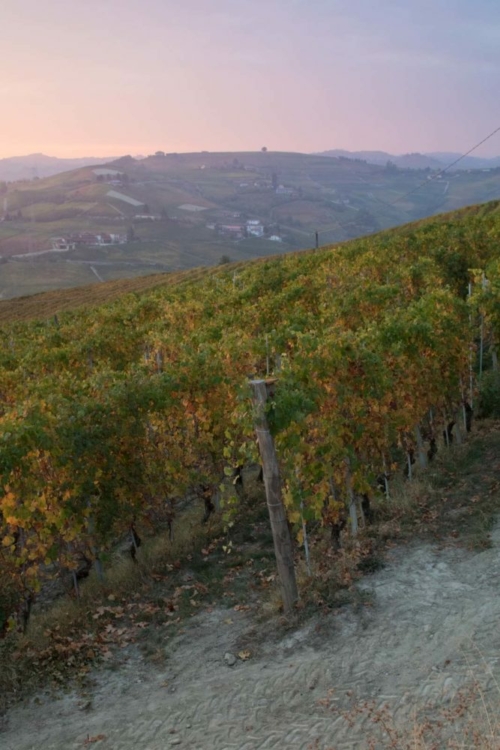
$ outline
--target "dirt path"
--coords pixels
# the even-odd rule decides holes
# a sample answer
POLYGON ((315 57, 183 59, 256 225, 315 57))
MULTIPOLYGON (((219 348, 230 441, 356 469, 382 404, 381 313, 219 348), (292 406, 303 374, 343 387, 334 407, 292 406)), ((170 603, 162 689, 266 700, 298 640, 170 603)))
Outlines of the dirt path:
POLYGON ((250 613, 219 609, 192 619, 185 631, 169 648, 170 657, 160 669, 145 663, 138 652, 128 652, 114 670, 97 671, 95 687, 90 702, 72 692, 56 700, 39 698, 9 712, 7 729, 0 737, 1 750, 68 750, 85 747, 85 740, 105 736, 90 746, 115 750, 157 750, 176 747, 192 750, 286 750, 366 748, 371 725, 366 714, 359 715, 352 726, 330 707, 347 707, 351 702, 348 690, 361 699, 373 699, 378 706, 388 703, 397 721, 409 721, 416 707, 448 704, 459 688, 476 676, 486 690, 496 690, 494 677, 500 677, 500 526, 492 533, 492 547, 479 553, 421 545, 400 548, 391 553, 387 567, 363 581, 360 587, 368 604, 317 620, 285 639, 259 643, 258 632, 250 613), (230 667, 224 661, 225 652, 236 653, 247 647, 253 656, 230 667))

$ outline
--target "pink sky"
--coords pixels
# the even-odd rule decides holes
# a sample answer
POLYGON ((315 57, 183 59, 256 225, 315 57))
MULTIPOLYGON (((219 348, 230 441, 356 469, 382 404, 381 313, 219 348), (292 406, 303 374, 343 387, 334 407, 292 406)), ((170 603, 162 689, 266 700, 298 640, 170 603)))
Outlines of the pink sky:
MULTIPOLYGON (((439 150, 464 151, 500 124, 500 4, 492 0, 302 0, 70 0, 0 0, 0 98, 2 117, 0 132, 0 157, 39 152, 62 156, 102 156, 157 151, 256 150, 264 145, 273 150, 315 151, 332 148, 381 149, 396 153, 439 150)), ((476 154, 500 154, 499 136, 476 154)))

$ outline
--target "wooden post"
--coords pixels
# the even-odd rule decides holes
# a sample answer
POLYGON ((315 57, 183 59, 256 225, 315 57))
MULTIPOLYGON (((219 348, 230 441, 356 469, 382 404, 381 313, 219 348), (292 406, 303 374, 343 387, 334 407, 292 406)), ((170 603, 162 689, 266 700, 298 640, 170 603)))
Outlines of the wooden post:
POLYGON ((391 499, 390 498, 389 488, 388 475, 388 474, 385 456, 383 456, 383 468, 384 474, 383 474, 385 490, 385 495, 387 500, 391 499))
POLYGON ((358 518, 354 492, 352 485, 352 479, 350 469, 350 462, 349 458, 345 458, 346 472, 346 486, 349 503, 349 512, 351 523, 351 533, 354 538, 358 532, 358 518))
POLYGON ((484 317, 485 316, 481 315, 480 324, 480 345, 479 368, 479 376, 481 379, 483 372, 483 364, 484 342, 484 317))
POLYGON ((268 397, 268 389, 269 381, 261 380, 252 380, 250 384, 252 391, 252 399, 255 410, 255 427, 263 469, 263 475, 275 553, 285 614, 290 613, 298 599, 298 593, 295 575, 292 544, 285 511, 282 499, 281 480, 278 462, 273 439, 269 429, 265 409, 268 397))
POLYGON ((76 598, 79 602, 80 600, 80 594, 76 572, 75 570, 72 570, 72 575, 76 598))
MULTIPOLYGON (((470 404, 473 408, 473 344, 471 340, 469 347, 469 394, 470 404)), ((470 301, 472 294, 472 284, 473 283, 469 282, 468 289, 468 296, 470 301)), ((469 323, 472 328, 472 312, 469 315, 469 323)))
POLYGON ((304 505, 302 500, 300 505, 301 509, 301 518, 303 537, 303 543, 306 562, 306 566, 308 575, 310 576, 312 575, 310 561, 310 557, 308 541, 306 523, 304 517, 304 505))
POLYGON ((412 475, 412 467, 411 456, 409 452, 407 452, 407 461, 408 481, 412 481, 413 476, 412 475))
POLYGON ((156 355, 156 362, 157 370, 158 372, 162 372, 163 362, 163 358, 161 350, 157 350, 156 355))

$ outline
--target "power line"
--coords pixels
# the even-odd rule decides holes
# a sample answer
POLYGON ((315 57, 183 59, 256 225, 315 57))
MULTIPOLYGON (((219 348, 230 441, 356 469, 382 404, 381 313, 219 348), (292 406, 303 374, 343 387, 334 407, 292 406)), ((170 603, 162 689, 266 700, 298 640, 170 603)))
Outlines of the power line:
MULTIPOLYGON (((492 132, 469 150, 456 159, 441 170, 432 177, 433 180, 443 175, 447 171, 461 161, 486 142, 500 131, 500 125, 492 132)), ((429 180, 427 179, 408 192, 400 196, 389 204, 393 205, 419 190, 425 185, 429 184, 429 180)))
MULTIPOLYGON (((390 207, 409 196, 415 193, 430 182, 441 176, 450 169, 469 155, 495 135, 500 131, 500 125, 497 128, 470 149, 452 162, 433 175, 431 180, 427 179, 423 181, 415 187, 392 201, 385 201, 373 195, 371 199, 390 207)), ((342 229, 348 228, 340 222, 338 220, 335 225, 319 231, 323 234, 327 233, 338 227, 342 229)), ((366 182, 363 178, 358 176, 361 181, 366 182)), ((409 215, 408 211, 403 209, 405 214, 409 215)))

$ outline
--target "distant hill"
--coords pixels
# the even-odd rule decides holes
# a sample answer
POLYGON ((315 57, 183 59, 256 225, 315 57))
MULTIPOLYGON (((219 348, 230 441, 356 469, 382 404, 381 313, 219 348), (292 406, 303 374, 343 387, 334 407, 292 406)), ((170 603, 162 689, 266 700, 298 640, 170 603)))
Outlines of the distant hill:
POLYGON ((294 152, 218 152, 156 154, 139 160, 126 155, 107 163, 83 167, 42 179, 0 184, 0 299, 6 300, 20 295, 171 271, 180 271, 229 261, 239 261, 313 247, 317 231, 320 244, 336 243, 469 205, 500 198, 500 169, 456 171, 439 176, 415 168, 419 155, 408 155, 406 168, 388 167, 385 153, 381 165, 359 160, 295 153, 294 152))
POLYGON ((83 167, 106 163, 113 157, 87 157, 72 159, 53 157, 38 153, 27 155, 0 159, 0 181, 10 182, 20 180, 31 180, 35 178, 42 178, 49 177, 64 172, 83 167))
MULTIPOLYGON (((423 169, 440 170, 460 158, 461 154, 452 152, 412 153, 401 155, 396 155, 381 151, 350 151, 339 149, 334 149, 321 152, 320 155, 330 157, 365 161, 370 164, 385 165, 390 161, 400 169, 423 169)), ((484 158, 469 156, 462 159, 452 170, 487 169, 500 167, 500 157, 484 158)))

